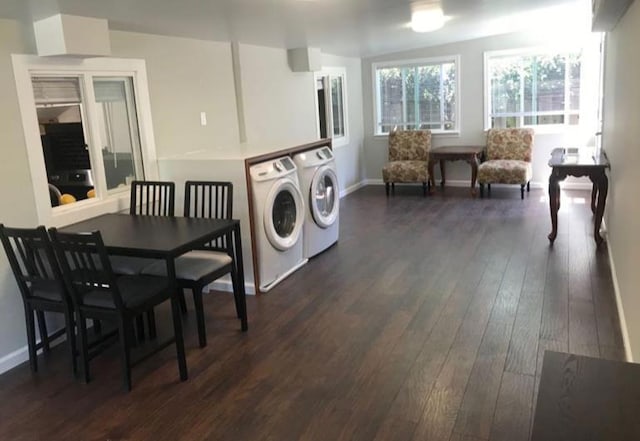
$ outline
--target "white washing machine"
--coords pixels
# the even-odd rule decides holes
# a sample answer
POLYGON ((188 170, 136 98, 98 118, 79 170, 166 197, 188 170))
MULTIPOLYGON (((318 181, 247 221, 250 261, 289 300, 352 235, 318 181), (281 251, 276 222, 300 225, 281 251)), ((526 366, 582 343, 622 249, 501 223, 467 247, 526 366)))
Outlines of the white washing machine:
POLYGON ((282 157, 251 166, 250 170, 253 198, 255 236, 260 290, 265 293, 308 261, 303 255, 303 228, 305 213, 304 199, 300 190, 296 166, 290 157, 282 157))
POLYGON ((305 199, 307 207, 303 233, 303 256, 308 259, 318 254, 337 242, 339 235, 339 190, 335 158, 330 148, 325 147, 297 154, 293 158, 297 166, 300 183, 300 187, 305 199))

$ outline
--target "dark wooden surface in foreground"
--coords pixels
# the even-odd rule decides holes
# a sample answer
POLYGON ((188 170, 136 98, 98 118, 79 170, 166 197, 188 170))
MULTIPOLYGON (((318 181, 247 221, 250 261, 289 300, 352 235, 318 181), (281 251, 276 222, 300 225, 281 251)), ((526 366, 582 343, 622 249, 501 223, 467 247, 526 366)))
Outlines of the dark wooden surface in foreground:
MULTIPOLYGON (((250 331, 241 334, 230 294, 206 294, 208 346, 199 350, 192 306, 184 324, 190 380, 179 383, 173 349, 166 349, 133 370, 133 392, 122 392, 118 352, 112 349, 92 361, 93 382, 87 385, 71 380, 64 348, 58 345, 47 359, 41 358, 39 374, 32 377, 26 364, 0 376, 0 439, 5 440, 301 440, 528 440, 544 350, 557 350, 612 359, 624 358, 606 249, 596 250, 592 239, 588 192, 563 193, 558 236, 551 249, 546 236, 551 229, 546 191, 534 190, 521 202, 517 188, 494 188, 491 199, 471 199, 467 188, 451 189, 423 199, 420 187, 399 187, 395 197, 385 198, 383 187, 367 187, 341 200, 341 241, 264 296, 248 298, 250 331)), ((160 324, 168 309, 156 313, 160 324)))
POLYGON ((625 363, 563 353, 547 352, 544 361, 532 433, 532 441, 581 441, 585 440, 604 441, 612 440, 621 441, 635 441, 640 439, 640 421, 638 417, 640 410, 640 364, 625 363))

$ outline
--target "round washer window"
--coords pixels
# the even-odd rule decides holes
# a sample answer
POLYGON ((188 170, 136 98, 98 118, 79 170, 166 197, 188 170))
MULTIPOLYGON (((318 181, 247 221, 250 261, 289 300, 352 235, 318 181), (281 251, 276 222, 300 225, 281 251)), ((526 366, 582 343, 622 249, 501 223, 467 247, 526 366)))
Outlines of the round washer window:
POLYGON ((317 185, 314 197, 316 209, 318 214, 323 217, 327 217, 333 213, 335 202, 335 188, 333 179, 326 173, 320 180, 317 185))
POLYGON ((289 237, 295 229, 297 216, 296 205, 294 198, 290 191, 286 190, 282 190, 276 196, 273 204, 272 213, 272 219, 275 231, 280 237, 285 238, 289 237))

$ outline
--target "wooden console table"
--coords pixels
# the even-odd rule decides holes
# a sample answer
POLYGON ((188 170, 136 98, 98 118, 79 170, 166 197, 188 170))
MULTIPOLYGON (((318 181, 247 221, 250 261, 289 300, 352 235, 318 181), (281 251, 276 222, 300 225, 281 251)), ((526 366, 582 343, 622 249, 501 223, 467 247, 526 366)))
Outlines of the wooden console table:
POLYGON ((640 440, 640 364, 611 361, 563 353, 547 351, 544 356, 538 395, 532 430, 531 441, 627 441, 640 440))
POLYGON ((445 161, 457 161, 461 160, 470 164, 472 169, 471 184, 471 192, 474 197, 476 194, 476 182, 478 166, 485 146, 443 146, 436 149, 431 150, 429 154, 429 177, 431 185, 431 192, 433 192, 435 187, 433 170, 436 162, 439 162, 441 175, 441 186, 444 187, 445 183, 445 161))
POLYGON ((593 184, 591 199, 591 210, 595 214, 594 223, 594 240, 599 247, 604 241, 599 232, 601 226, 608 190, 608 181, 606 170, 610 165, 604 153, 600 154, 598 158, 594 158, 588 149, 588 154, 567 154, 565 149, 559 148, 553 150, 549 165, 553 169, 549 178, 549 196, 552 230, 548 237, 552 245, 557 235, 557 214, 560 207, 560 192, 559 183, 569 175, 577 177, 588 176, 593 184))

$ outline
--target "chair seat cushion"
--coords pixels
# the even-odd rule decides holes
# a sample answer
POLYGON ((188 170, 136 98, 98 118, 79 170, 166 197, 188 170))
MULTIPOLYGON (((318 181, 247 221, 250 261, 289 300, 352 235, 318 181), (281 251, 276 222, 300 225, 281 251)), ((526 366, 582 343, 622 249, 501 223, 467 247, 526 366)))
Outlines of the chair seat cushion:
POLYGON ((109 256, 110 263, 115 274, 124 275, 137 275, 141 273, 144 268, 156 262, 157 261, 153 259, 125 256, 109 256))
POLYGON ((532 166, 530 162, 515 160, 489 160, 479 165, 477 178, 479 183, 525 184, 531 180, 532 174, 532 166))
MULTIPOLYGON (((231 263, 233 259, 227 254, 222 252, 212 251, 197 250, 186 253, 175 260, 176 279, 195 281, 231 263)), ((163 261, 159 261, 143 269, 143 274, 161 276, 166 276, 166 263, 163 261)))
POLYGON ((64 290, 57 282, 51 281, 51 283, 40 283, 32 285, 31 293, 32 297, 45 300, 62 302, 63 300, 64 290))
MULTIPOLYGON (((133 309, 160 295, 167 295, 170 284, 166 277, 161 277, 141 275, 130 276, 127 275, 119 277, 116 281, 124 304, 126 308, 133 309)), ((83 297, 83 303, 86 305, 107 308, 116 308, 113 299, 111 292, 99 290, 87 292, 83 297)))
POLYGON ((383 167, 382 173, 384 182, 427 182, 428 178, 428 161, 391 161, 383 167))

